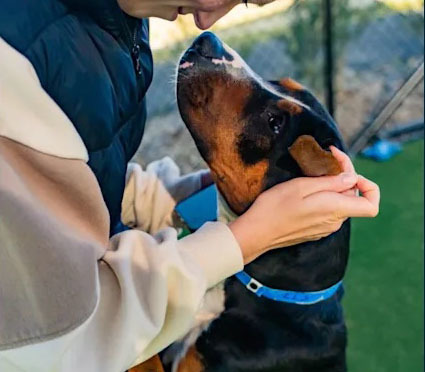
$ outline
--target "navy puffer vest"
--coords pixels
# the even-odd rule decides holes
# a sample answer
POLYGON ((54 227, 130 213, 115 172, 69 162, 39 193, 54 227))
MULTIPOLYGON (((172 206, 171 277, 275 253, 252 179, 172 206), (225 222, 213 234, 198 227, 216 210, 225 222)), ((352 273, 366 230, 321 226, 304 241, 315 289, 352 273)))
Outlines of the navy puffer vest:
POLYGON ((89 165, 97 178, 110 214, 111 224, 111 235, 123 229, 120 219, 121 204, 125 182, 125 176, 127 164, 137 150, 143 134, 146 115, 145 94, 152 80, 152 58, 148 41, 148 21, 131 18, 123 13, 115 0, 0 0, 0 37, 28 58, 34 67, 43 87, 72 121, 83 140, 89 152, 89 165))

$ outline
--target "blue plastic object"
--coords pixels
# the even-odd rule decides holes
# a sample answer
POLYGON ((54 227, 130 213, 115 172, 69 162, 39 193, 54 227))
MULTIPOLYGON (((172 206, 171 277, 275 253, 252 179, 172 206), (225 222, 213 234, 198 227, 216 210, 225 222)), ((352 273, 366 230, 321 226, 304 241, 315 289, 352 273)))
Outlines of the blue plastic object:
POLYGON ((216 221, 218 216, 218 195, 216 186, 214 184, 192 195, 178 204, 174 209, 192 231, 199 229, 205 222, 212 221, 216 221))
POLYGON ((388 160, 397 154, 402 151, 402 147, 400 144, 386 140, 378 140, 372 145, 363 150, 361 153, 362 156, 368 158, 372 159, 376 161, 386 161, 388 160))

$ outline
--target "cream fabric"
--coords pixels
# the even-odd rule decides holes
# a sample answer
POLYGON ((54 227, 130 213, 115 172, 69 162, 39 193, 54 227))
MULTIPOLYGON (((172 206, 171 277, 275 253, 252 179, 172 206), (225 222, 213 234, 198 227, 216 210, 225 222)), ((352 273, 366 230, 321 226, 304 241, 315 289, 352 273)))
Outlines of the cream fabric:
MULTIPOLYGON (((87 230, 78 228, 83 225, 77 221, 70 223, 70 219, 76 219, 79 215, 65 207, 61 213, 54 213, 53 203, 46 203, 38 196, 38 189, 31 190, 30 178, 38 174, 31 165, 25 171, 21 166, 25 154, 33 159, 35 164, 40 165, 39 155, 45 160, 47 156, 29 149, 22 155, 23 146, 0 137, 0 350, 35 342, 65 333, 77 327, 90 316, 94 310, 97 299, 96 290, 96 262, 106 251, 87 230)), ((69 162, 75 163, 77 161, 60 159, 62 166, 69 162)), ((50 184, 40 179, 40 187, 50 184)), ((88 166, 82 161, 78 161, 84 169, 88 166)), ((77 187, 67 190, 72 195, 77 187)), ((83 186, 94 186, 85 181, 83 186)), ((49 162, 44 169, 49 169, 49 162)), ((72 170, 74 163, 68 167, 72 170)))
POLYGON ((70 122, 41 88, 28 61, 1 41, 0 46, 0 95, 9 89, 15 93, 7 95, 8 105, 0 101, 0 372, 83 371, 120 372, 147 359, 188 331, 207 288, 242 269, 243 263, 239 247, 227 225, 220 223, 209 223, 194 234, 179 241, 175 230, 167 227, 175 201, 167 192, 164 184, 181 196, 184 190, 194 191, 199 183, 199 177, 180 178, 168 159, 144 172, 138 165, 131 165, 128 172, 124 217, 139 229, 122 233, 108 240, 108 216, 96 179, 85 162, 87 152, 70 122), (143 228, 157 233, 150 236, 143 228))
POLYGON ((17 141, 45 153, 66 158, 88 160, 88 154, 83 142, 72 124, 60 108, 54 102, 41 87, 40 83, 33 67, 27 59, 0 38, 0 135, 17 141))
POLYGON ((187 197, 197 191, 201 189, 201 179, 202 171, 185 176, 180 176, 180 170, 171 158, 167 157, 160 160, 150 163, 144 172, 138 163, 130 163, 127 170, 126 185, 122 205, 122 219, 123 223, 129 226, 137 228, 150 233, 155 233, 164 228, 172 225, 172 213, 177 202, 187 197), (145 197, 150 194, 149 198, 145 197))

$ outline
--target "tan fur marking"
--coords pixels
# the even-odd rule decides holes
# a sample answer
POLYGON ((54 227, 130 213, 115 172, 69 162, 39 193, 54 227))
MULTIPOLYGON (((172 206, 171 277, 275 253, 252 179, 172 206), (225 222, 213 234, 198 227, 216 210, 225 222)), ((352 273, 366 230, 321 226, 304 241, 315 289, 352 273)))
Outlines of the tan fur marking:
POLYGON ((277 106, 281 109, 286 111, 291 115, 296 115, 301 114, 303 110, 302 107, 295 103, 284 99, 281 99, 277 104, 277 106))
POLYGON ((292 79, 287 77, 280 80, 280 85, 287 89, 287 90, 297 92, 295 91, 300 91, 305 89, 301 84, 296 81, 292 79))
POLYGON ((201 372, 205 370, 201 361, 201 358, 195 347, 192 346, 188 351, 184 358, 180 361, 180 363, 177 372, 201 372))
POLYGON ((131 368, 128 372, 164 372, 164 368, 163 367, 160 359, 158 355, 155 355, 155 356, 141 364, 135 367, 131 368))
POLYGON ((321 147, 313 137, 308 135, 301 135, 288 150, 301 169, 305 176, 313 176, 336 175, 342 172, 341 167, 338 162, 329 151, 323 150, 321 147))
POLYGON ((243 164, 236 151, 233 153, 218 153, 216 159, 209 164, 212 172, 212 176, 220 191, 225 197, 227 202, 235 213, 242 214, 263 190, 264 186, 263 181, 269 165, 268 161, 264 160, 256 164, 249 167, 243 164))
POLYGON ((204 78, 199 84, 195 83, 197 91, 192 93, 194 101, 204 101, 208 95, 208 105, 195 104, 187 111, 191 119, 190 128, 191 132, 202 139, 208 149, 208 164, 211 170, 213 179, 231 207, 237 213, 243 213, 261 192, 264 186, 263 181, 269 165, 267 159, 252 165, 246 165, 238 152, 237 140, 244 129, 244 123, 241 117, 247 102, 252 92, 252 86, 247 83, 236 84, 222 76, 211 74, 204 78))

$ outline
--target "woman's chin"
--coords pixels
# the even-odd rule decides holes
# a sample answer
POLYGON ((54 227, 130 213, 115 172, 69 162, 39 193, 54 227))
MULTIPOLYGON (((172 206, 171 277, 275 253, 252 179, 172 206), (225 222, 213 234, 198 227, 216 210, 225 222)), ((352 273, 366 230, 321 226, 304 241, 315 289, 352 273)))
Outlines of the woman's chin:
POLYGON ((170 13, 169 17, 165 18, 170 21, 174 21, 178 18, 179 14, 179 12, 177 8, 174 12, 170 13))
POLYGON ((152 14, 151 16, 159 18, 170 21, 175 21, 179 15, 179 8, 171 8, 169 11, 167 8, 167 11, 159 11, 155 13, 157 14, 152 14))
POLYGON ((197 28, 201 30, 205 30, 211 27, 214 23, 215 22, 210 22, 212 21, 203 16, 201 16, 197 13, 195 13, 194 16, 194 21, 197 28))

